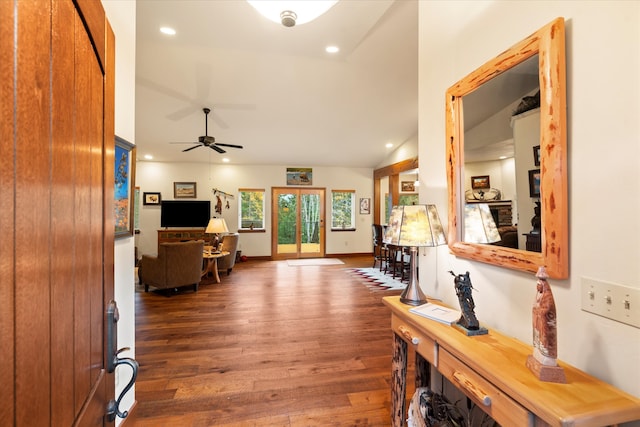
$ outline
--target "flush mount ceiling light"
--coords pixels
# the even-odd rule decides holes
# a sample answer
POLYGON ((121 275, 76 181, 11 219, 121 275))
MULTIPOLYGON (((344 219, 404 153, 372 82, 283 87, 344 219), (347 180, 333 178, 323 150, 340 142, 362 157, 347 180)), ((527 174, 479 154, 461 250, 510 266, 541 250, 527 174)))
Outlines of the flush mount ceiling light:
POLYGON ((246 0, 262 15, 273 22, 280 23, 287 27, 291 27, 309 22, 319 17, 337 3, 337 0, 316 0, 312 1, 306 0, 246 0))

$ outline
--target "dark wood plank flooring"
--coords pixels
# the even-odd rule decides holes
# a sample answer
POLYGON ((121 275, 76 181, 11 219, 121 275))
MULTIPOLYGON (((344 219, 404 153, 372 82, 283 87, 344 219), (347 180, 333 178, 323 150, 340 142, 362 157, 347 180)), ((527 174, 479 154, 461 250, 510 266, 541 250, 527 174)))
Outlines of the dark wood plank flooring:
POLYGON ((286 261, 250 261, 237 264, 229 277, 221 273, 222 283, 202 284, 197 293, 186 289, 168 296, 152 292, 136 292, 136 358, 141 365, 136 386, 137 408, 127 426, 385 426, 390 425, 390 384, 392 337, 390 326, 390 312, 381 302, 382 296, 398 294, 399 291, 371 290, 345 268, 371 267, 372 257, 345 257, 343 265, 289 267, 286 261))

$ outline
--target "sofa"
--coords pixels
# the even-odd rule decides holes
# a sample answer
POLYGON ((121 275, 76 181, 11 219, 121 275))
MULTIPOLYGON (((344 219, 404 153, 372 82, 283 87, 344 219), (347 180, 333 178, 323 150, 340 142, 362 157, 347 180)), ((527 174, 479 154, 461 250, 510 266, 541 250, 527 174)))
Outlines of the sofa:
POLYGON ((224 272, 228 275, 230 274, 235 264, 239 237, 239 233, 231 233, 223 236, 220 244, 222 245, 222 251, 227 251, 230 253, 228 255, 218 259, 218 272, 224 272))
POLYGON ((177 288, 192 285, 196 293, 202 276, 204 243, 201 239, 197 241, 159 243, 157 256, 147 255, 142 255, 139 265, 138 272, 140 284, 144 284, 147 293, 150 285, 158 289, 177 288))

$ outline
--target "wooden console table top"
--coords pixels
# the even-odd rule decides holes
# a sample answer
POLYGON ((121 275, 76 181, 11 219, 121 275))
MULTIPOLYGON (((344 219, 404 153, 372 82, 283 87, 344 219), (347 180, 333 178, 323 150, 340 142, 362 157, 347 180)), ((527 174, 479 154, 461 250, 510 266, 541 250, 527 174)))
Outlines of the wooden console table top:
MULTIPOLYGON (((557 362, 565 371, 568 384, 562 384, 539 381, 525 365, 527 358, 532 352, 532 346, 501 334, 491 329, 487 335, 469 337, 453 327, 409 313, 411 307, 400 302, 398 296, 382 298, 384 303, 392 310, 392 325, 396 337, 400 338, 441 372, 441 367, 454 377, 460 372, 467 372, 466 379, 482 381, 480 388, 490 396, 493 388, 497 394, 493 399, 496 403, 490 410, 501 411, 498 407, 501 393, 507 396, 529 413, 535 415, 534 425, 569 426, 603 426, 636 420, 640 420, 640 399, 624 392, 607 383, 561 361, 557 362)), ((468 390, 462 390, 469 396, 468 390)))

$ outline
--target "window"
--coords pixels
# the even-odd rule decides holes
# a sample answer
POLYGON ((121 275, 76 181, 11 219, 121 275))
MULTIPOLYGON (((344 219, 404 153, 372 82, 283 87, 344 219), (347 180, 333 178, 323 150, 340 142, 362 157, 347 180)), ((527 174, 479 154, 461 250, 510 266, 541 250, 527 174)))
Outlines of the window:
POLYGON ((264 201, 265 189, 239 189, 240 196, 239 205, 239 218, 240 230, 265 230, 264 217, 265 208, 264 201))
POLYGON ((355 191, 351 190, 333 190, 331 200, 331 230, 355 230, 355 191))

